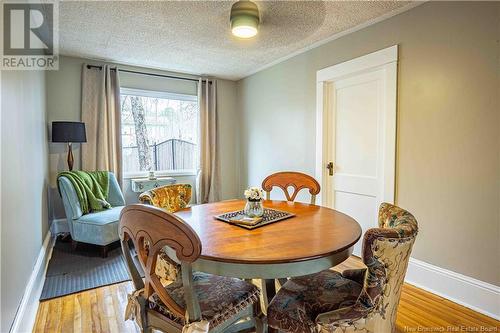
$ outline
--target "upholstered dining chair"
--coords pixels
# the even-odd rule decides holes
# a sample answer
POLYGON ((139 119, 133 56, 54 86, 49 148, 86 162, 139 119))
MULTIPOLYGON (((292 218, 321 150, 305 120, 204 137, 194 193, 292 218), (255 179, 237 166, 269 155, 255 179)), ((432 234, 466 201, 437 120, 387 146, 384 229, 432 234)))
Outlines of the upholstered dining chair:
POLYGON ((417 220, 408 211, 388 203, 383 203, 379 210, 379 228, 368 229, 364 235, 362 257, 367 269, 347 270, 341 274, 332 270, 323 271, 319 273, 291 279, 283 286, 271 302, 267 311, 269 326, 280 331, 297 333, 312 332, 357 332, 384 333, 395 332, 395 322, 398 305, 410 255, 418 230, 417 220))
MULTIPOLYGON (((139 195, 139 201, 144 204, 151 205, 165 210, 170 213, 174 213, 187 207, 191 199, 192 192, 192 188, 190 184, 174 184, 160 187, 144 192, 139 195)), ((178 274, 178 270, 175 268, 176 263, 169 259, 169 249, 167 248, 160 251, 156 265, 156 275, 160 277, 162 283, 175 280, 178 274)))
POLYGON ((262 329, 259 300, 260 291, 257 287, 240 279, 230 278, 192 271, 192 264, 201 254, 202 244, 194 230, 180 218, 164 210, 151 206, 137 204, 127 206, 123 209, 120 219, 119 229, 123 254, 136 291, 133 295, 129 295, 128 318, 134 318, 144 332, 149 332, 153 329, 169 332, 201 332, 205 331, 216 332, 223 332, 244 318, 252 318, 259 333, 262 329), (154 271, 158 255, 166 246, 172 250, 172 262, 180 262, 177 267, 180 272, 176 280, 164 286, 154 271), (138 261, 146 277, 143 282, 130 251, 129 242, 133 243, 138 256, 138 261))
POLYGON ((285 194, 287 201, 294 201, 298 193, 303 189, 308 189, 311 196, 311 204, 315 204, 316 196, 320 191, 320 184, 312 177, 306 174, 298 172, 284 171, 286 172, 277 172, 266 177, 262 183, 262 187, 266 194, 266 199, 270 201, 270 194, 274 186, 282 189, 285 194), (291 186, 294 190, 292 194, 288 193, 291 186))
POLYGON ((144 192, 139 195, 139 201, 144 204, 148 204, 160 208, 166 209, 167 211, 172 213, 182 209, 186 208, 191 200, 192 192, 192 186, 189 184, 174 184, 160 187, 144 192))

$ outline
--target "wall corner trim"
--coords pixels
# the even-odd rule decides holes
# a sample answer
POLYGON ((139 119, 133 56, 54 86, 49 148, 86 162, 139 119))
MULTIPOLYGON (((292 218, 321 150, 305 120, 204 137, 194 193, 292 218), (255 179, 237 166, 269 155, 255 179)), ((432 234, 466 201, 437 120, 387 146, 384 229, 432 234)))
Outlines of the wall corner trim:
POLYGON ((31 275, 29 279, 15 317, 14 321, 10 330, 11 333, 31 332, 33 328, 35 321, 39 303, 39 300, 45 280, 46 272, 55 241, 55 239, 49 231, 46 235, 31 275))
POLYGON ((407 272, 405 282, 447 299, 451 301, 493 318, 500 321, 500 287, 489 283, 436 266, 414 258, 410 258, 407 272))

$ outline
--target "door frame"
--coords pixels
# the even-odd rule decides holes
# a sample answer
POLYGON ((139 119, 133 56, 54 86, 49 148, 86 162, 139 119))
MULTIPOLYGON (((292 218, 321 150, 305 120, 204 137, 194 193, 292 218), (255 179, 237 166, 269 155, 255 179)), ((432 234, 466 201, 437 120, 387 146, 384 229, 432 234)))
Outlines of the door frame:
POLYGON ((382 181, 379 190, 381 200, 390 203, 394 203, 395 199, 396 171, 396 122, 397 100, 397 78, 398 44, 330 67, 317 71, 316 80, 316 153, 315 176, 323 189, 318 196, 319 201, 323 206, 334 207, 334 199, 332 195, 333 183, 333 177, 328 175, 326 166, 329 161, 335 162, 333 157, 328 156, 328 151, 334 153, 334 147, 329 147, 335 136, 334 130, 335 112, 333 112, 333 103, 330 92, 334 81, 347 78, 354 75, 380 70, 384 70, 385 92, 383 118, 384 139, 382 181))

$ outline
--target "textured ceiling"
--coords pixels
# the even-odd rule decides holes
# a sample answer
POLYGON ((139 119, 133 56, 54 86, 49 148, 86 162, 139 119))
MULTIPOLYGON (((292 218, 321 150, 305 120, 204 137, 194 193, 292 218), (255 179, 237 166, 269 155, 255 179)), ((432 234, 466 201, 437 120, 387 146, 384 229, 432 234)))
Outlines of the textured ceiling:
POLYGON ((230 35, 229 16, 232 1, 68 1, 60 3, 60 54, 77 56, 188 73, 211 75, 231 79, 240 79, 277 60, 344 31, 408 5, 408 2, 395 1, 257 1, 261 17, 259 33, 254 39, 242 40, 230 35))

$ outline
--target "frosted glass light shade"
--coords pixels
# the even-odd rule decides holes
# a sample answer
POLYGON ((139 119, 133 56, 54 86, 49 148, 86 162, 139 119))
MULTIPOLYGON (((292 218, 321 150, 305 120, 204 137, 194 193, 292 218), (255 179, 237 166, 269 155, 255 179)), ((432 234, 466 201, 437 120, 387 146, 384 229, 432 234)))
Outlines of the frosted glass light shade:
POLYGON ((230 19, 231 23, 231 30, 234 35, 241 38, 250 38, 254 36, 258 33, 259 18, 259 14, 257 6, 253 2, 249 1, 242 0, 237 2, 232 6, 231 11, 231 15, 230 19))

